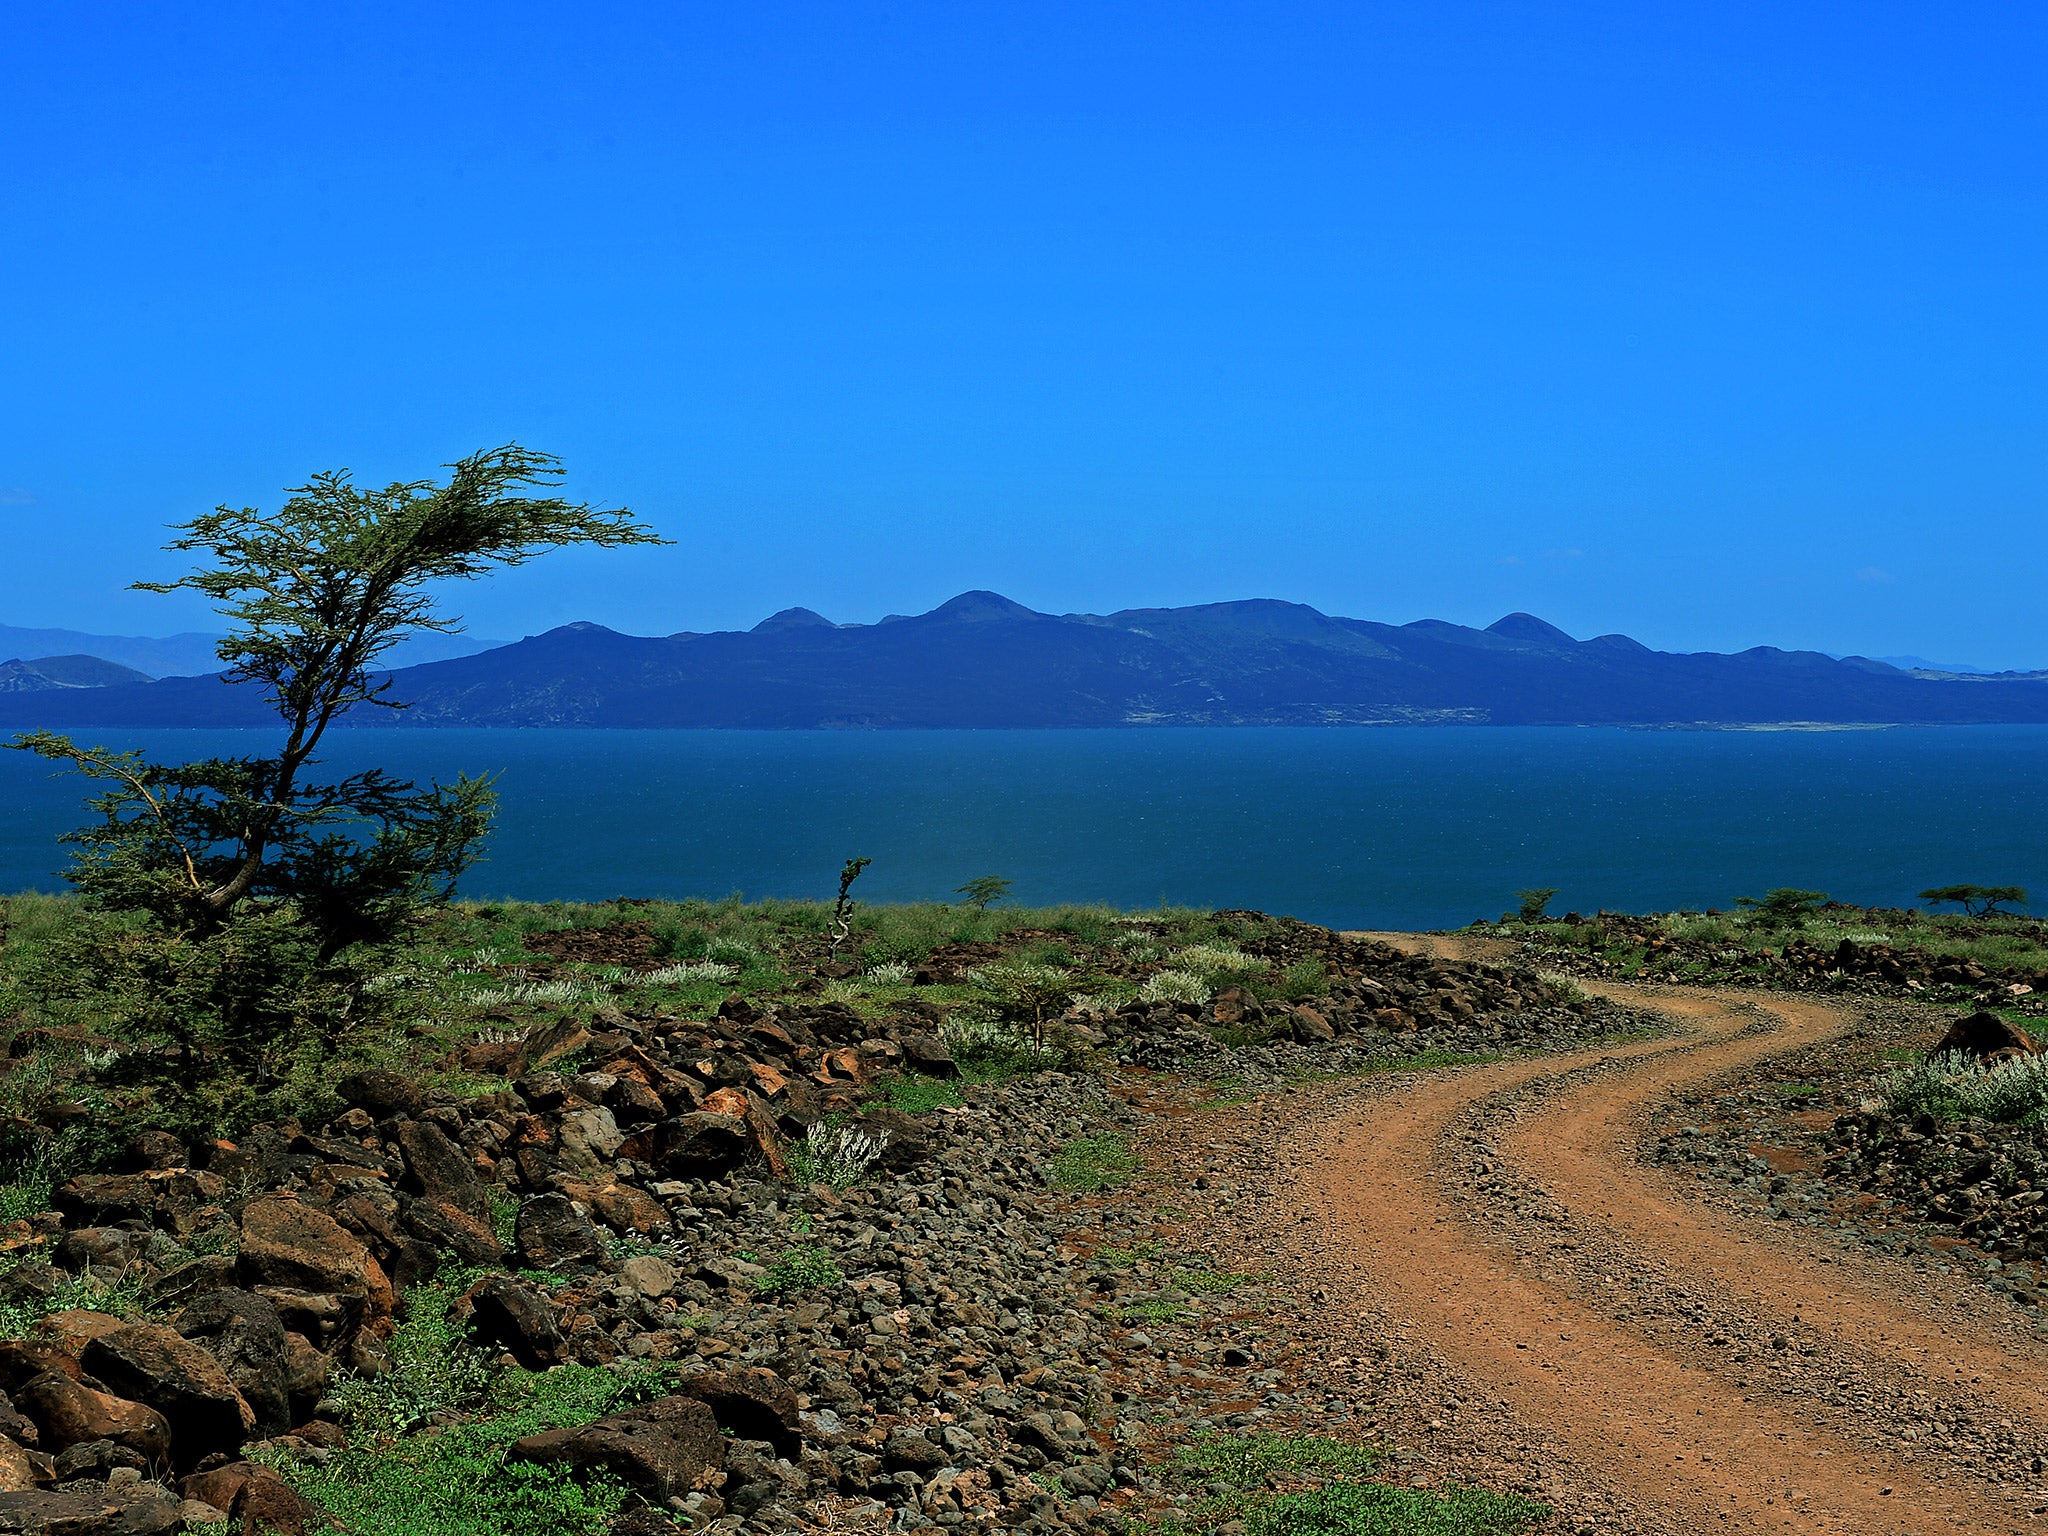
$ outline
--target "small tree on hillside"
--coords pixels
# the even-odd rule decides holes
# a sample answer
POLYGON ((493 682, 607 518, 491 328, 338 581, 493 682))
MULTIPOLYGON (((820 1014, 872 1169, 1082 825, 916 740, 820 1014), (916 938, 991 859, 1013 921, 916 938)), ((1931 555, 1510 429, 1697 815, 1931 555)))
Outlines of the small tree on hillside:
POLYGON ((2027 889, 2016 885, 1989 886, 1970 884, 1958 884, 1923 890, 1918 896, 1931 905, 1960 904, 1968 917, 1979 918, 1994 915, 2012 915, 2001 910, 2008 904, 2026 905, 2027 889))
POLYGON ((1528 888, 1517 892, 1519 921, 1532 924, 1544 920, 1549 901, 1557 894, 1557 888, 1528 888))
POLYGON ((423 480, 364 491, 343 471, 317 475, 273 513, 222 507, 183 526, 171 549, 201 552, 204 565, 172 583, 137 583, 142 591, 194 590, 213 600, 232 626, 217 648, 229 683, 257 687, 282 720, 286 738, 273 754, 168 764, 35 731, 10 745, 74 767, 107 788, 92 804, 101 820, 67 838, 78 850, 68 878, 94 908, 119 915, 118 939, 86 947, 80 961, 104 989, 125 998, 131 1025, 150 1042, 168 1047, 188 1096, 210 1077, 219 1092, 263 1090, 309 1049, 309 1029, 328 1050, 368 1003, 369 953, 402 933, 426 904, 445 899, 476 855, 494 804, 489 781, 471 776, 422 788, 374 769, 323 784, 305 778, 325 731, 358 705, 403 709, 373 665, 408 633, 455 631, 460 621, 437 612, 430 586, 523 563, 549 548, 659 542, 625 513, 526 492, 560 483, 557 460, 512 444, 458 461, 445 485, 423 480))
POLYGON ((956 888, 955 893, 961 897, 964 904, 972 906, 978 911, 984 911, 992 904, 999 901, 1008 895, 1012 882, 1006 878, 994 875, 986 875, 973 878, 956 888))
POLYGON ((1736 897, 1736 906, 1754 911, 1761 920, 1773 926, 1794 924, 1817 911, 1829 900, 1828 893, 1792 888, 1772 888, 1762 898, 1736 897))

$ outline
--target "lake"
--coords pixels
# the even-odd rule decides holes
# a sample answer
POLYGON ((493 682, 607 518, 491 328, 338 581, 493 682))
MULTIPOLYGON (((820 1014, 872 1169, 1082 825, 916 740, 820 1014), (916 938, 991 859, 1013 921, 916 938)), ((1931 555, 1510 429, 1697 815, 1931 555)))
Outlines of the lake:
MULTIPOLYGON (((1257 908, 1339 926, 1435 928, 1503 912, 1523 886, 1557 886, 1553 911, 1724 906, 1774 885, 1797 885, 1870 904, 1908 904, 1922 887, 1956 882, 2019 883, 2048 893, 2048 727, 1699 732, 1500 727, 827 733, 427 730, 337 731, 323 754, 336 772, 380 764, 413 778, 495 772, 503 803, 488 858, 465 883, 469 895, 577 899, 641 896, 831 897, 846 857, 872 857, 857 893, 872 900, 944 899, 964 879, 991 872, 1011 878, 1016 899, 1257 908)), ((24 754, 0 752, 0 890, 59 889, 57 834, 80 822, 84 783, 24 754)), ((267 732, 129 730, 102 739, 169 759, 264 750, 267 732)))

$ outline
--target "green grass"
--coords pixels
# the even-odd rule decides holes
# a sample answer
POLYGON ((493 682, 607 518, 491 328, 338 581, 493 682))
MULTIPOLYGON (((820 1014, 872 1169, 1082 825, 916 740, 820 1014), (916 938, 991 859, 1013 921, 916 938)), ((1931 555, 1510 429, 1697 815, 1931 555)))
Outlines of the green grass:
POLYGON ((1247 1536, 1516 1536, 1548 1517, 1549 1508, 1533 1501, 1478 1489, 1454 1487, 1436 1491, 1394 1487, 1363 1480, 1384 1457, 1379 1449, 1312 1435, 1214 1433, 1198 1437, 1178 1450, 1171 1465, 1181 1476, 1205 1479, 1224 1490, 1198 1507, 1192 1519, 1167 1521, 1162 1530, 1212 1529, 1227 1522, 1241 1522, 1247 1536))
POLYGON ((765 1267, 767 1272, 755 1281, 755 1290, 764 1295, 832 1288, 844 1283, 845 1277, 839 1265, 829 1252, 819 1247, 804 1245, 789 1249, 765 1267))
POLYGON ((622 1372, 565 1365, 541 1374, 514 1373, 504 1388, 513 1401, 504 1411, 445 1428, 354 1445, 318 1467, 280 1458, 276 1468, 301 1493, 358 1536, 593 1536, 606 1528, 627 1499, 626 1487, 607 1477, 576 1483, 563 1471, 505 1462, 507 1447, 528 1435, 587 1422, 633 1399, 633 1378, 622 1372))
POLYGON ((884 1100, 890 1107, 907 1114, 920 1115, 942 1107, 955 1107, 965 1102, 958 1087, 950 1082, 935 1078, 899 1073, 888 1078, 882 1084, 884 1100))
POLYGON ((1528 939, 1546 947, 1595 953, 1632 975, 1648 965, 1700 976, 1735 976, 1767 966, 1762 950, 1780 950, 1796 940, 1829 951, 1846 939, 1863 946, 1882 944, 1922 951, 1938 960, 1974 961, 1990 969, 2048 971, 2048 921, 2017 915, 1982 918, 1916 909, 1844 909, 1810 912, 1790 921, 1775 920, 1750 909, 1707 914, 1667 913, 1648 918, 1586 919, 1578 923, 1510 921, 1487 930, 1506 937, 1528 939), (1656 960, 1648 955, 1640 936, 1646 925, 1681 945, 1710 947, 1723 953, 1710 961, 1691 954, 1656 960))
POLYGON ((1058 1150, 1051 1161, 1052 1187, 1070 1191, 1099 1191, 1124 1183, 1136 1172, 1140 1164, 1137 1154, 1125 1138, 1112 1132, 1073 1140, 1058 1150))
POLYGON ((1548 1506, 1519 1497, 1472 1488, 1450 1488, 1439 1492, 1361 1482, 1346 1482, 1277 1497, 1250 1510, 1244 1521, 1247 1536, 1508 1536, 1531 1528, 1551 1514, 1548 1506))
POLYGON ((1190 1320, 1197 1315, 1183 1304, 1162 1300, 1149 1300, 1122 1305, 1117 1311, 1124 1322, 1149 1322, 1155 1324, 1177 1323, 1190 1320))
POLYGON ((1103 1266, 1120 1269, 1129 1268, 1139 1263, 1148 1261, 1156 1255, 1158 1248, 1156 1243, 1147 1241, 1127 1246, 1105 1246, 1099 1249, 1094 1256, 1096 1262, 1103 1266))
POLYGON ((1281 1474, 1338 1476, 1364 1473, 1375 1467, 1385 1454, 1377 1448, 1338 1441, 1324 1436, 1290 1436, 1273 1433, 1210 1434, 1199 1436, 1179 1449, 1174 1459, 1174 1466, 1205 1473, 1238 1486, 1259 1485, 1281 1474))

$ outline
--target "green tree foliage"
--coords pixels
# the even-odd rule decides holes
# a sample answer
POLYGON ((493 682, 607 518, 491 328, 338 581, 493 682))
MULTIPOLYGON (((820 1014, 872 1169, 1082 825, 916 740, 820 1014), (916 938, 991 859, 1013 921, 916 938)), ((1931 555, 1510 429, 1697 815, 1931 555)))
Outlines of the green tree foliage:
POLYGON ((1006 878, 991 874, 973 878, 954 889, 956 894, 962 897, 964 904, 971 905, 978 911, 983 911, 1009 894, 1012 882, 1006 878))
POLYGON ((1957 884, 1923 890, 1918 897, 1932 905, 1954 904, 1962 906, 1966 914, 1973 918, 1999 914, 2006 905, 2025 905, 2028 899, 2025 888, 2015 885, 1990 886, 1970 884, 1957 884))
POLYGON ((317 475, 274 512, 223 507, 181 526, 171 549, 202 554, 200 568, 170 583, 137 583, 143 591, 195 590, 213 601, 231 626, 217 649, 230 682, 259 688, 281 719, 285 739, 273 754, 168 764, 38 731, 10 745, 71 766, 106 788, 91 803, 99 821, 67 836, 76 853, 68 877, 104 921, 81 932, 51 985, 114 1000, 116 1019, 141 1046, 139 1070, 164 1065, 191 1115, 233 1117, 236 1103, 317 1071, 317 1061, 376 1012, 375 961, 427 905, 444 900, 478 853, 494 804, 490 782, 476 777, 419 787, 375 769, 325 783, 305 777, 324 732, 356 706, 403 708, 375 663, 409 633, 456 631, 460 621, 437 612, 430 587, 523 563, 549 548, 658 542, 626 513, 529 493, 560 483, 554 458, 513 445, 472 455, 452 466, 447 482, 415 481, 364 491, 343 471, 317 475))
POLYGON ((1544 919, 1548 902, 1557 894, 1557 888, 1529 888, 1516 892, 1520 920, 1526 923, 1534 923, 1544 919))
POLYGON ((1754 910, 1761 919, 1773 925, 1795 923, 1820 909, 1829 899, 1827 893, 1793 888, 1772 888, 1762 898, 1736 897, 1736 906, 1754 910))
POLYGON ((837 897, 830 917, 831 951, 835 955, 842 944, 850 937, 852 914, 856 904, 851 896, 851 889, 861 874, 873 861, 867 857, 857 857, 846 860, 840 875, 837 897))

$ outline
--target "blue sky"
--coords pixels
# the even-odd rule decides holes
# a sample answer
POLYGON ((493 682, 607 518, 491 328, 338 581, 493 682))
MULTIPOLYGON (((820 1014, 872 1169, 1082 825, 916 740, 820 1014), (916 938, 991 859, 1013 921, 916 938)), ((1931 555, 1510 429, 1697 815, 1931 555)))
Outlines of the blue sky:
POLYGON ((203 608, 120 591, 126 580, 170 571, 159 528, 220 501, 264 505, 320 467, 410 479, 472 448, 515 439, 564 455, 577 491, 644 512, 675 548, 544 561, 461 595, 476 631, 509 636, 584 617, 640 633, 741 626, 790 603, 862 620, 987 586, 1054 612, 1276 595, 1367 618, 1485 621, 1525 608, 1582 635, 1619 630, 1672 650, 1776 644, 2003 664, 2048 664, 2048 613, 2034 595, 2048 546, 2047 11, 2015 5, 1253 4, 246 5, 95 7, 23 2, 0 20, 0 622, 155 634, 207 625, 203 608))

